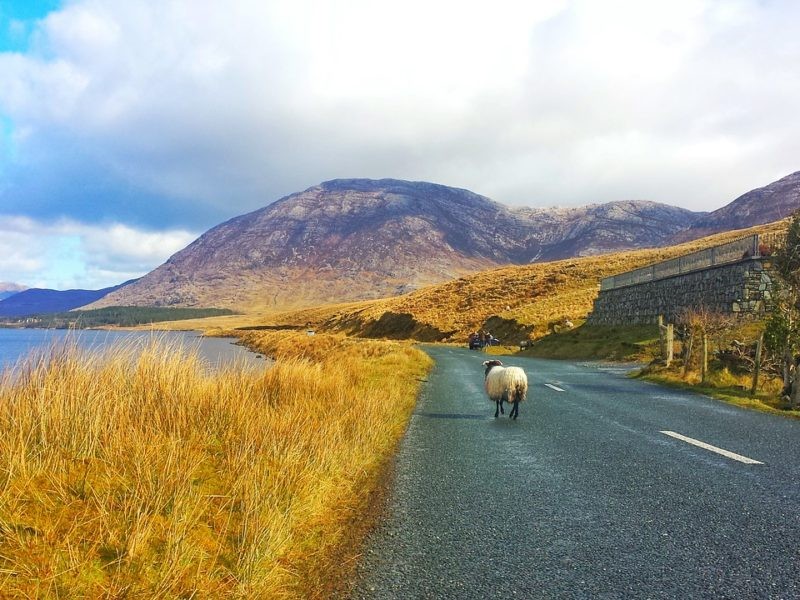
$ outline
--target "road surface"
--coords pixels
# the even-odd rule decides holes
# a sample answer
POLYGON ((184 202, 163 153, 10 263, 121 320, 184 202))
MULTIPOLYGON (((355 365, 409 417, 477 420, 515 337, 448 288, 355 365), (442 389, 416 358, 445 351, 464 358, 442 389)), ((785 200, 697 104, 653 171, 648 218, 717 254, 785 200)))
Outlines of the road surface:
POLYGON ((519 420, 493 419, 494 409, 483 393, 483 353, 444 347, 427 347, 437 364, 425 387, 396 461, 396 476, 386 516, 367 542, 353 599, 480 598, 800 598, 800 421, 741 409, 711 399, 626 378, 618 367, 508 357, 504 363, 524 367, 529 379, 529 400, 521 406, 519 420))

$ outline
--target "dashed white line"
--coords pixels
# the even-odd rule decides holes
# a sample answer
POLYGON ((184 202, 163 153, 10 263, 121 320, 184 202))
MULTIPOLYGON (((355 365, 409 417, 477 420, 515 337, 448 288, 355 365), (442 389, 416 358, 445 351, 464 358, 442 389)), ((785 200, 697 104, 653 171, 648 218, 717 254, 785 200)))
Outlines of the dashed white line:
POLYGON ((764 464, 764 463, 709 444, 671 431, 661 431, 660 433, 710 451, 740 462, 747 464, 764 464))
POLYGON ((549 384, 545 384, 545 386, 550 388, 558 392, 564 392, 565 390, 557 386, 547 383, 549 384))

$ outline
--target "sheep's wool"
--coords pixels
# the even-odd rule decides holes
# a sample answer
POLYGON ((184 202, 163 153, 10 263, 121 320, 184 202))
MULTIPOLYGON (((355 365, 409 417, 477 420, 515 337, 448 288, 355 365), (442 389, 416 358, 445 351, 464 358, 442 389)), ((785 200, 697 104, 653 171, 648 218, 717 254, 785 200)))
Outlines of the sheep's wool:
POLYGON ((485 388, 490 401, 495 402, 504 399, 509 402, 513 402, 515 397, 520 401, 525 400, 528 386, 527 377, 523 369, 516 367, 509 367, 495 366, 488 373, 485 380, 485 388))

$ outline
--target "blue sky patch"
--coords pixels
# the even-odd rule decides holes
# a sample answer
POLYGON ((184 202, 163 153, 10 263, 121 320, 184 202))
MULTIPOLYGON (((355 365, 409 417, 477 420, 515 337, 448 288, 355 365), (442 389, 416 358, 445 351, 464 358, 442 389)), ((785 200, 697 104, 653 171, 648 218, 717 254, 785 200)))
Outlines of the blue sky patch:
POLYGON ((62 0, 0 0, 0 52, 24 52, 28 49, 31 36, 34 30, 36 21, 41 19, 51 12, 58 9, 62 4, 62 0))

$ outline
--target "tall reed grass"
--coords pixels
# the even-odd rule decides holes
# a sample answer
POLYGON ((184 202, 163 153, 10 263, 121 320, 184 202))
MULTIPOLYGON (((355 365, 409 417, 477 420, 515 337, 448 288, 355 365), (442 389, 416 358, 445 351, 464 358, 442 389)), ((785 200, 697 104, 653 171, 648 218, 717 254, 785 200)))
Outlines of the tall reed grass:
MULTIPOLYGON (((407 346, 370 342, 362 345, 319 336, 312 342, 299 339, 294 349, 283 340, 277 363, 262 371, 231 368, 212 373, 192 351, 155 341, 143 349, 121 347, 100 355, 90 355, 74 347, 53 348, 47 360, 30 360, 0 384, 0 597, 7 598, 194 598, 276 598, 325 597, 336 574, 350 527, 365 508, 381 469, 403 432, 414 403, 418 379, 430 365, 423 354, 407 346), (327 349, 318 357, 309 349, 314 343, 327 349)), ((249 340, 269 348, 269 339, 249 340)))

